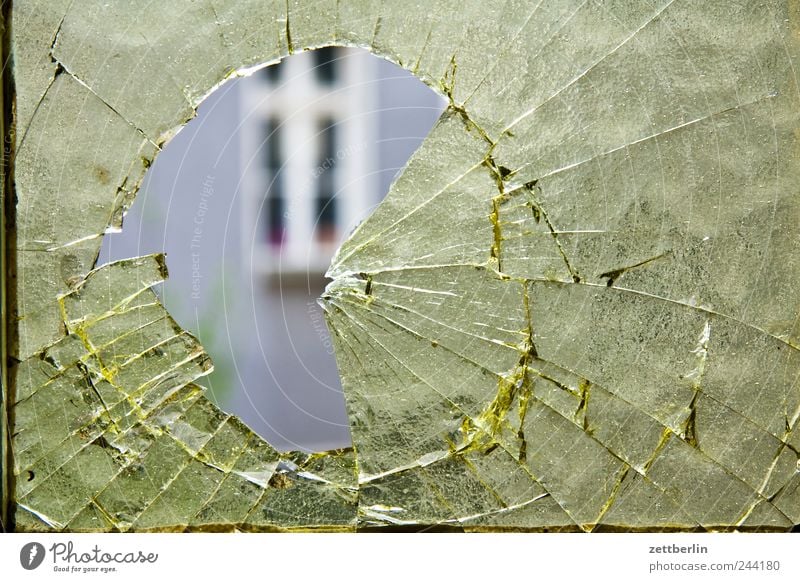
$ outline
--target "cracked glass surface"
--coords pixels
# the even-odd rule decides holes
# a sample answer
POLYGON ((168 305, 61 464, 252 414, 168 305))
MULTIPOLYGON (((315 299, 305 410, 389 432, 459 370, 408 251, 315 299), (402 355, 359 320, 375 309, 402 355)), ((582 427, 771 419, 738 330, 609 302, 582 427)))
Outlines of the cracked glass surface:
POLYGON ((18 329, 10 400, 15 528, 25 531, 335 530, 449 528, 468 531, 787 530, 800 522, 800 330, 798 326, 800 275, 797 47, 800 7, 796 1, 554 1, 395 3, 361 0, 116 3, 29 0, 14 3, 10 41, 15 60, 16 136, 14 166, 18 329), (93 269, 103 232, 118 228, 150 162, 207 94, 227 78, 298 51, 332 44, 363 47, 408 69, 448 99, 450 105, 382 203, 335 255, 322 303, 335 345, 352 431, 353 449, 312 454, 279 452, 207 401, 194 381, 211 370, 211 362, 197 341, 174 323, 149 289, 167 275, 163 259, 153 255, 93 269))

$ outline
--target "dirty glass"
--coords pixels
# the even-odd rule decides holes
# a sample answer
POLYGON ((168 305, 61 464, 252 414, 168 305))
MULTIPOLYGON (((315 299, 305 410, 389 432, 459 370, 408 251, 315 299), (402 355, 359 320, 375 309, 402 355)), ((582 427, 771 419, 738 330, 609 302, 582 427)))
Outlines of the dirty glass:
POLYGON ((13 136, 8 229, 11 381, 4 394, 11 444, 4 459, 8 506, 17 531, 335 530, 447 528, 466 531, 787 530, 800 522, 800 328, 798 321, 800 271, 797 60, 800 10, 795 0, 624 0, 383 2, 378 0, 139 2, 14 1, 5 38, 14 66, 5 70, 6 136, 13 136), (305 49, 330 45, 363 47, 408 69, 447 99, 449 106, 383 202, 340 249, 329 268, 330 283, 321 300, 334 341, 352 432, 352 449, 315 453, 278 453, 237 420, 214 407, 194 382, 213 368, 201 345, 173 322, 150 289, 167 275, 162 256, 147 256, 93 269, 103 233, 119 228, 147 167, 205 96, 227 79, 305 49))

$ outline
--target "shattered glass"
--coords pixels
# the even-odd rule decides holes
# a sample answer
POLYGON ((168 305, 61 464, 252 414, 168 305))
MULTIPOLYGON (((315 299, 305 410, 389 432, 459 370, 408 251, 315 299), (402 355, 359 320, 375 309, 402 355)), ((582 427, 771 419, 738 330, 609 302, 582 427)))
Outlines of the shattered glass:
POLYGON ((720 530, 787 530, 800 523, 800 326, 800 209, 797 129, 800 104, 795 66, 800 38, 800 6, 794 1, 589 0, 409 3, 360 0, 196 2, 116 3, 30 0, 13 4, 10 44, 15 58, 16 336, 9 407, 13 438, 10 460, 15 529, 25 531, 327 530, 448 528, 471 531, 720 530), (118 228, 146 170, 158 152, 210 91, 231 76, 298 51, 332 44, 363 47, 408 69, 448 99, 448 108, 382 203, 335 255, 322 303, 333 338, 352 431, 353 449, 315 453, 280 453, 206 399, 194 381, 212 369, 199 342, 175 324, 149 289, 167 275, 162 257, 141 257, 92 270, 104 231, 118 228))

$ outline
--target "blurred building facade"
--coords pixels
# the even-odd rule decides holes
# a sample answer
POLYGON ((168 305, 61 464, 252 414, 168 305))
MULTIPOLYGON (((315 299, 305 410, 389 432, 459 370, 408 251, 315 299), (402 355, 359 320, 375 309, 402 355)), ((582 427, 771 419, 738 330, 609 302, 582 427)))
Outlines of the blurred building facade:
POLYGON ((340 239, 365 217, 372 205, 379 201, 376 174, 379 161, 375 147, 380 133, 374 117, 378 99, 375 58, 363 51, 328 47, 293 57, 284 64, 264 69, 258 74, 262 82, 241 84, 241 110, 260 121, 243 125, 241 135, 242 151, 252 155, 242 157, 244 203, 242 207, 243 217, 256 216, 260 218, 255 240, 242 239, 243 252, 252 254, 254 268, 261 274, 319 272, 325 271, 340 239))
POLYGON ((317 299, 325 285, 324 273, 336 248, 384 197, 392 181, 440 115, 445 102, 407 72, 360 49, 326 48, 297 55, 222 86, 203 103, 197 115, 165 148, 149 171, 137 200, 125 220, 122 234, 106 235, 99 263, 154 252, 166 252, 170 278, 159 291, 169 311, 183 327, 197 334, 215 362, 215 373, 202 382, 210 388, 209 396, 227 411, 235 413, 277 447, 320 450, 349 444, 349 431, 330 338, 317 299))

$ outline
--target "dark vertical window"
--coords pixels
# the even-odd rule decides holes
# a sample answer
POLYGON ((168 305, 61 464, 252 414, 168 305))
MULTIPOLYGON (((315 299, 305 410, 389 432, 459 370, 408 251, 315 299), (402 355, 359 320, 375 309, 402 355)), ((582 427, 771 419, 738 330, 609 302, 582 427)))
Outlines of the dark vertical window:
POLYGON ((267 168, 270 174, 270 178, 274 175, 279 173, 283 164, 282 143, 282 130, 280 121, 275 118, 269 118, 265 125, 266 156, 267 168))
POLYGON ((314 59, 314 69, 316 78, 321 84, 332 85, 338 81, 340 63, 337 59, 339 58, 339 50, 335 47, 324 47, 313 51, 314 59))
POLYGON ((282 129, 280 120, 270 117, 265 124, 265 133, 267 181, 268 186, 264 208, 267 239, 270 245, 279 246, 283 243, 286 235, 285 206, 285 201, 282 172, 283 160, 282 129))
POLYGON ((285 238, 285 222, 284 218, 285 210, 284 198, 276 196, 268 196, 265 210, 267 213, 268 241, 271 246, 281 246, 285 238))
POLYGON ((285 60, 278 63, 268 66, 260 71, 264 79, 273 84, 279 82, 282 75, 282 70, 285 66, 285 60))
POLYGON ((337 207, 335 196, 336 192, 337 154, 337 130, 334 120, 330 118, 321 118, 318 125, 318 162, 319 173, 317 184, 315 211, 316 215, 316 234, 319 241, 326 242, 333 242, 336 238, 337 207))

